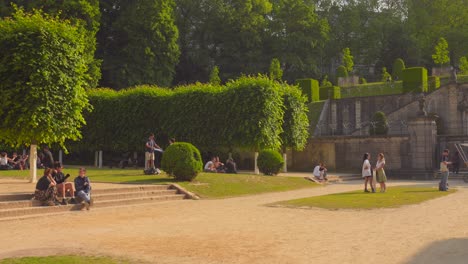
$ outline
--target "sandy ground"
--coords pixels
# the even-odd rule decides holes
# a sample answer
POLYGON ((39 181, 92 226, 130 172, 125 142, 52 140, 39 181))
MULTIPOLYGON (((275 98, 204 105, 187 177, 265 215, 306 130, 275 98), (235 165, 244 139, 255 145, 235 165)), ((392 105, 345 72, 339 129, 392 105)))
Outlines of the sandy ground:
MULTIPOLYGON (((360 189, 361 182, 351 182, 310 189, 218 200, 191 200, 171 201, 141 206, 96 209, 88 212, 71 212, 57 216, 31 219, 0 222, 0 258, 37 255, 73 254, 102 255, 129 258, 138 262, 162 263, 352 263, 468 263, 468 185, 461 182, 451 182, 451 186, 457 186, 460 190, 454 194, 422 203, 394 209, 356 210, 293 209, 264 206, 273 202, 303 197, 360 189)), ((437 185, 435 182, 392 182, 389 186, 413 184, 437 185)), ((0 191, 5 191, 6 183, 0 181, 0 191)))

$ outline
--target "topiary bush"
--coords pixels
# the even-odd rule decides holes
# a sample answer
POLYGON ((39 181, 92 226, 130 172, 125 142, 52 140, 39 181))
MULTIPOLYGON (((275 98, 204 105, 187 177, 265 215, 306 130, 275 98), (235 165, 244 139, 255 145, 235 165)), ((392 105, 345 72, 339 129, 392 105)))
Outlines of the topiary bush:
POLYGON ((199 150, 196 147, 189 143, 183 142, 176 142, 166 148, 161 161, 161 168, 167 173, 172 176, 177 180, 184 181, 192 181, 202 169, 203 164, 199 150))
POLYGON ((372 119, 371 124, 369 127, 369 131, 370 135, 386 135, 388 132, 388 125, 387 118, 384 112, 379 111, 374 114, 374 115, 372 119))
POLYGON ((407 68, 403 71, 402 75, 403 87, 403 91, 406 92, 416 92, 418 93, 423 92, 427 92, 428 90, 428 78, 427 71, 425 68, 421 67, 415 67, 411 68, 407 68))
POLYGON ((348 72, 345 66, 342 65, 338 67, 336 71, 336 75, 337 79, 341 77, 344 78, 348 77, 348 72))
POLYGON ((309 103, 319 101, 319 84, 317 80, 313 79, 300 79, 296 80, 296 85, 298 85, 302 92, 302 94, 306 96, 309 103))
POLYGON ((440 78, 437 76, 428 76, 428 91, 431 92, 436 90, 436 89, 440 88, 440 78))
POLYGON ((284 161, 281 155, 278 151, 272 150, 264 150, 259 153, 257 160, 258 167, 260 171, 261 172, 266 175, 274 175, 278 174, 284 163, 284 161))
POLYGON ((392 69, 392 76, 393 80, 400 80, 402 77, 402 73, 405 68, 406 68, 405 65, 404 61, 400 58, 399 58, 394 61, 392 69))

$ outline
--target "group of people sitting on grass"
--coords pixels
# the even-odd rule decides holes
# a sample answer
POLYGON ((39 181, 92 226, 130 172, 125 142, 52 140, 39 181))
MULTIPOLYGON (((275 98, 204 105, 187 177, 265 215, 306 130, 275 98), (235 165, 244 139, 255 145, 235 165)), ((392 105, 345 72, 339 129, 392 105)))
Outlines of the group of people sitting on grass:
POLYGON ((66 205, 70 203, 75 204, 80 204, 81 211, 85 209, 89 210, 93 203, 93 199, 91 197, 91 186, 89 178, 86 175, 86 168, 79 168, 79 176, 74 179, 74 184, 66 181, 70 174, 64 175, 63 170, 63 165, 59 162, 55 162, 53 168, 45 168, 43 176, 39 180, 36 185, 36 189, 34 195, 34 199, 39 201, 48 206, 66 205), (67 199, 68 196, 71 199, 67 199))
POLYGON ((11 157, 11 159, 6 152, 1 152, 0 155, 0 170, 7 170, 14 169, 23 170, 27 168, 27 165, 28 155, 25 154, 20 156, 15 152, 14 151, 11 157))
POLYGON ((228 158, 225 164, 221 162, 218 156, 214 156, 205 164, 204 169, 205 172, 218 173, 237 173, 237 166, 233 159, 232 158, 228 158))

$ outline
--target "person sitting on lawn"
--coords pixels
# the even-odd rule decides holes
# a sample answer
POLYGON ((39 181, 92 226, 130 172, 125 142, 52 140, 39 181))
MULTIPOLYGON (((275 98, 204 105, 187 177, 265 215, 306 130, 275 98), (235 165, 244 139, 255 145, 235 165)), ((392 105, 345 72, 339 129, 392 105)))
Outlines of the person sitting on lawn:
POLYGON ((216 157, 212 157, 211 160, 206 163, 204 167, 204 171, 207 172, 211 172, 215 173, 217 172, 215 164, 216 162, 216 157))
POLYGON ((51 172, 52 174, 52 169, 48 168, 46 168, 44 172, 44 174, 39 180, 36 185, 36 189, 34 195, 34 199, 42 202, 43 205, 54 206, 59 204, 56 199, 57 195, 56 183, 52 177, 51 172))
POLYGON ((216 156, 215 160, 215 164, 216 172, 221 173, 225 173, 225 167, 224 163, 220 162, 220 160, 218 156, 216 156))
POLYGON ((89 178, 86 175, 86 169, 84 168, 80 168, 79 171, 79 176, 74 179, 75 187, 76 191, 75 195, 80 198, 81 201, 82 199, 81 206, 81 210, 85 209, 89 210, 93 203, 93 201, 91 197, 91 187, 89 178))
POLYGON ((236 174, 237 172, 237 166, 233 159, 232 158, 228 158, 225 165, 226 171, 226 173, 231 173, 236 174))
POLYGON ((63 172, 63 168, 62 164, 58 161, 54 163, 54 169, 55 169, 52 175, 57 185, 56 186, 58 193, 62 198, 62 204, 66 206, 69 202, 74 204, 75 200, 75 192, 74 188, 73 183, 69 182, 66 182, 67 178, 71 175, 67 174, 66 177, 63 172), (70 201, 67 201, 66 197, 67 191, 71 198, 70 201))
POLYGON ((20 161, 21 157, 17 155, 17 152, 13 152, 12 156, 9 160, 9 162, 11 165, 13 169, 20 169, 20 161))
POLYGON ((322 162, 321 162, 316 166, 315 166, 313 171, 313 175, 316 179, 320 181, 327 180, 326 175, 327 170, 322 162))

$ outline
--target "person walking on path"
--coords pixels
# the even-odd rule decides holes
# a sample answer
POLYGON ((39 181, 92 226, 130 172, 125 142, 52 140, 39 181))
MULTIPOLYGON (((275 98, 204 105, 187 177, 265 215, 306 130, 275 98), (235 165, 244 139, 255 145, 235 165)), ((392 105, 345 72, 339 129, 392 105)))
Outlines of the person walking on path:
POLYGON ((365 153, 363 157, 362 174, 362 176, 365 180, 365 184, 364 182, 365 187, 364 192, 369 192, 369 190, 367 189, 367 185, 369 181, 369 183, 373 193, 375 193, 375 190, 372 184, 373 180, 372 178, 371 165, 369 161, 370 157, 370 155, 369 153, 365 153))
POLYGON ((385 162, 385 158, 383 153, 379 153, 378 156, 378 158, 375 169, 376 173, 376 181, 379 182, 380 186, 380 192, 386 192, 386 184, 387 178, 384 170, 385 162))
POLYGON ((440 164, 441 180, 439 184, 439 191, 447 191, 448 189, 448 182, 449 172, 448 165, 452 163, 449 160, 449 150, 447 149, 445 149, 442 154, 442 156, 440 164))

